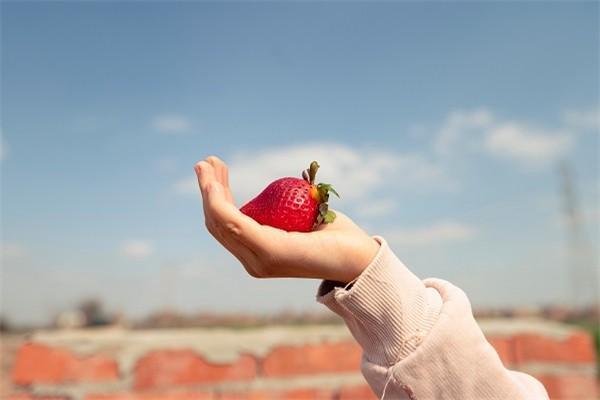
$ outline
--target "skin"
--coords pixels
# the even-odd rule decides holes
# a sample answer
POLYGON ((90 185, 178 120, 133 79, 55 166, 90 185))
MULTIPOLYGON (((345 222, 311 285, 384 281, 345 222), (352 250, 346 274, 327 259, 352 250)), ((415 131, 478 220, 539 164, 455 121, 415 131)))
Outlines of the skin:
POLYGON ((206 227, 213 237, 238 259, 249 274, 257 278, 267 278, 284 277, 325 279, 346 283, 355 279, 371 262, 379 250, 379 244, 341 212, 336 212, 337 217, 333 223, 319 226, 315 231, 307 233, 288 232, 260 224, 239 211, 235 204, 230 190, 227 165, 217 157, 211 156, 196 164, 195 168, 202 196, 206 227))

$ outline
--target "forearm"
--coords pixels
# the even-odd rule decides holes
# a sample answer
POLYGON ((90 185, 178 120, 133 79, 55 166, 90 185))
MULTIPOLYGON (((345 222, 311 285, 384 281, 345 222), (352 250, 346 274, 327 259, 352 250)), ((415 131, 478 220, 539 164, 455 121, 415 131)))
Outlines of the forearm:
POLYGON ((378 237, 381 246, 374 259, 350 287, 337 282, 325 281, 320 286, 317 300, 333 311, 343 317, 353 335, 360 344, 369 360, 383 366, 392 366, 415 350, 437 320, 442 304, 440 294, 434 288, 426 288, 419 278, 412 273, 390 250, 385 240, 378 237))
POLYGON ((427 399, 450 398, 473 399, 489 398, 500 399, 546 399, 547 395, 543 387, 534 378, 521 376, 505 369, 493 347, 488 343, 472 315, 470 304, 465 294, 458 288, 445 281, 433 279, 422 281, 409 271, 391 251, 384 240, 380 238, 381 248, 376 257, 350 288, 337 287, 326 280, 320 287, 318 300, 343 317, 350 330, 364 350, 361 368, 365 377, 376 394, 381 397, 385 389, 385 398, 408 398, 427 399))

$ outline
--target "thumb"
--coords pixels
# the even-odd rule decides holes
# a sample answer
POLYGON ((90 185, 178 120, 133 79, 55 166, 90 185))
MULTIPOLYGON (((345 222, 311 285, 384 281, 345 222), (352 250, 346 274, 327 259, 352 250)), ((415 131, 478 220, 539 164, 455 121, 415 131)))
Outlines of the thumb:
POLYGON ((251 249, 258 251, 264 248, 265 241, 270 233, 264 227, 251 218, 245 215, 234 205, 228 201, 225 189, 218 181, 212 181, 207 185, 205 206, 211 217, 212 222, 221 233, 231 239, 234 239, 251 249))

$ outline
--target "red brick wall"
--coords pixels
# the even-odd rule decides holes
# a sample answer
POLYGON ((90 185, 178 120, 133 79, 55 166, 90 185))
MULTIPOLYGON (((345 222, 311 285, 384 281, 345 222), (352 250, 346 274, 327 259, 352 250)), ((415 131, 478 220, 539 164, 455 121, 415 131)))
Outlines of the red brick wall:
MULTIPOLYGON (((273 339, 269 347, 260 350, 240 344, 247 351, 240 351, 225 361, 216 361, 205 355, 202 349, 189 347, 186 343, 193 343, 193 333, 184 341, 176 339, 168 340, 170 332, 166 330, 156 339, 145 340, 149 344, 140 347, 135 335, 144 335, 138 332, 125 333, 126 341, 104 339, 100 333, 93 337, 74 335, 63 340, 58 332, 53 336, 26 341, 17 349, 11 372, 12 387, 8 400, 66 399, 71 400, 193 400, 321 399, 371 399, 375 398, 359 373, 360 348, 348 337, 316 339, 307 335, 305 343, 287 343, 285 335, 273 339)), ((553 399, 597 399, 594 347, 589 335, 579 331, 551 335, 543 330, 539 332, 486 334, 507 367, 530 373, 541 380, 553 399)), ((211 354, 228 350, 217 347, 211 354)))

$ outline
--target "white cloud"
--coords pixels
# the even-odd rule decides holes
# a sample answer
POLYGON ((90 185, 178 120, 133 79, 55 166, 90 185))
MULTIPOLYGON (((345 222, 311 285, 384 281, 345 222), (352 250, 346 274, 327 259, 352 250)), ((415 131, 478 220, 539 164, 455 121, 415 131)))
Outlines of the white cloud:
POLYGON ((133 239, 122 241, 120 248, 120 253, 126 257, 131 259, 138 260, 144 259, 150 256, 154 253, 154 245, 148 240, 133 239))
MULTIPOLYGON (((278 178, 286 176, 300 177, 302 170, 307 168, 311 160, 316 160, 322 165, 317 175, 317 181, 331 183, 340 194, 343 201, 357 202, 365 198, 372 198, 379 191, 388 187, 394 190, 410 188, 414 192, 426 187, 435 188, 446 187, 450 184, 439 167, 424 157, 414 154, 402 154, 383 149, 372 148, 362 150, 336 143, 313 143, 313 144, 273 147, 251 152, 242 152, 233 156, 229 163, 231 187, 238 202, 244 202, 255 196, 269 183, 278 178)), ((198 187, 195 175, 178 180, 174 185, 174 190, 181 194, 198 194, 198 187)))
POLYGON ((388 197, 383 199, 376 199, 368 200, 361 204, 356 207, 356 212, 358 216, 365 217, 378 217, 388 215, 392 213, 396 207, 397 201, 388 197))
POLYGON ((598 131, 600 128, 600 108, 591 108, 586 110, 568 110, 563 113, 563 120, 566 125, 577 129, 586 130, 593 130, 598 131))
POLYGON ((384 236, 391 243, 403 248, 445 244, 445 243, 466 241, 472 239, 476 234, 476 229, 469 225, 460 222, 452 221, 442 221, 429 226, 409 229, 399 229, 387 232, 384 236))
POLYGON ((518 161, 530 164, 537 164, 555 160, 564 155, 571 145, 571 137, 569 133, 560 131, 558 132, 549 132, 534 129, 519 123, 506 123, 492 128, 488 133, 485 140, 486 149, 493 154, 503 157, 507 157, 518 161))
POLYGON ((361 150, 337 143, 317 143, 313 144, 270 148, 255 153, 241 153, 234 157, 231 163, 231 178, 233 190, 240 200, 246 200, 257 194, 269 181, 284 176, 300 176, 302 170, 308 167, 309 161, 316 160, 322 165, 317 176, 318 181, 333 184, 344 200, 353 200, 372 197, 376 191, 387 185, 396 188, 411 186, 418 188, 436 181, 442 180, 442 172, 437 166, 420 156, 412 154, 403 154, 392 152, 386 149, 367 149, 361 150))
POLYGON ((442 125, 434 143, 434 148, 435 152, 441 155, 448 155, 456 151, 458 147, 463 148, 467 145, 471 146, 475 145, 479 142, 483 132, 493 126, 495 118, 491 112, 483 107, 475 110, 468 111, 458 110, 450 112, 442 125))
MULTIPOLYGON (((480 108, 469 111, 457 110, 448 114, 434 140, 433 147, 435 153, 442 157, 467 153, 477 154, 486 153, 502 158, 508 158, 526 165, 537 165, 556 160, 568 151, 572 143, 573 132, 569 130, 550 130, 534 127, 521 121, 502 120, 485 108, 480 108)), ((586 123, 590 117, 586 114, 585 116, 570 114, 570 118, 575 121, 575 117, 584 118, 586 123)))
POLYGON ((185 116, 174 114, 167 114, 163 115, 156 116, 152 121, 152 127, 156 130, 163 133, 170 134, 176 134, 188 132, 191 128, 191 122, 185 116))

